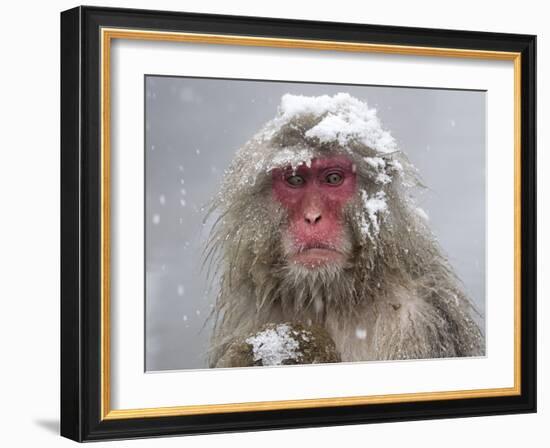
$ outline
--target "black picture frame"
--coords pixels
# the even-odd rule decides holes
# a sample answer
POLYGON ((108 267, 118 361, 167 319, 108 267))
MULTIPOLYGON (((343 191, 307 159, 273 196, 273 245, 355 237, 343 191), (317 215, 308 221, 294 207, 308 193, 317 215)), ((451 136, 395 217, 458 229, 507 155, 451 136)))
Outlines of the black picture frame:
POLYGON ((536 412, 536 118, 536 36, 526 35, 293 20, 92 7, 78 7, 61 13, 61 436, 79 441, 289 428, 536 412), (520 257, 521 289, 520 314, 520 394, 511 396, 453 399, 397 403, 335 406, 292 409, 113 419, 102 419, 101 332, 101 230, 101 90, 100 31, 103 27, 194 33, 378 44, 520 53, 521 57, 521 143, 521 222, 520 257))

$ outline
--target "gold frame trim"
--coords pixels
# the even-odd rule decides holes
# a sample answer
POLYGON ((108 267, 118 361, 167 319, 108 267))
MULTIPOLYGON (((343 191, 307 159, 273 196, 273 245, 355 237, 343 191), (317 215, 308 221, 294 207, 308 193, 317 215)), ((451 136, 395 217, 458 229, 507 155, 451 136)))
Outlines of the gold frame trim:
POLYGON ((420 401, 510 396, 521 394, 521 246, 521 53, 462 49, 311 40, 168 32, 148 31, 132 29, 101 28, 101 241, 101 395, 100 416, 102 420, 192 415, 253 411, 295 409, 420 401), (110 151, 110 52, 112 39, 146 40, 208 44, 305 49, 328 51, 362 52, 422 56, 449 57, 514 61, 514 66, 514 282, 514 387, 502 388, 382 395, 254 402, 207 405, 196 405, 131 409, 111 409, 110 368, 110 151))

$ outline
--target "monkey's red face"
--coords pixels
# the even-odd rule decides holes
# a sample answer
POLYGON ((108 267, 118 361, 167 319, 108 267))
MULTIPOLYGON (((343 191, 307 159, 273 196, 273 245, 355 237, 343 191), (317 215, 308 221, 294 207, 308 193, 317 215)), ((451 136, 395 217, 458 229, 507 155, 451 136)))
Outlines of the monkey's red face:
POLYGON ((290 167, 282 169, 276 169, 272 171, 273 185, 273 197, 288 211, 289 225, 283 235, 283 244, 288 262, 298 264, 310 269, 329 264, 341 264, 346 261, 350 243, 344 219, 344 208, 356 193, 356 175, 352 162, 343 155, 325 158, 313 159, 310 168, 304 164, 294 170, 290 167))

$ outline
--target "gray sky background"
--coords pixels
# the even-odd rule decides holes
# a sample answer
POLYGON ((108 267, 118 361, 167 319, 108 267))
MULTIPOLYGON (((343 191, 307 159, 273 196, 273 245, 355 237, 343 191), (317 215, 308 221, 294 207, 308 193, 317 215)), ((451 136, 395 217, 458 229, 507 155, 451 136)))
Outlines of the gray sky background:
POLYGON ((468 292, 484 317, 485 311, 485 223, 486 197, 485 193, 486 109, 484 92, 405 88, 183 78, 148 76, 145 83, 146 107, 145 166, 146 194, 146 282, 145 355, 147 371, 205 368, 211 326, 207 320, 216 292, 215 285, 208 285, 205 271, 201 269, 202 251, 210 229, 202 224, 204 213, 201 209, 217 191, 225 169, 238 149, 267 121, 275 116, 281 96, 286 93, 316 95, 346 92, 376 108, 385 129, 389 130, 418 169, 428 189, 417 197, 417 203, 429 214, 431 226, 468 292))

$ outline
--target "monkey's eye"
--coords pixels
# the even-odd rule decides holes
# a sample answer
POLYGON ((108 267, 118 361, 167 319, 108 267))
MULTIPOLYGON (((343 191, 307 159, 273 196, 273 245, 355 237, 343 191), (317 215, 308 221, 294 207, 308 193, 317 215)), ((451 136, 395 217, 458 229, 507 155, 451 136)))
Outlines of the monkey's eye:
POLYGON ((338 185, 342 183, 343 181, 343 177, 344 176, 339 173, 333 172, 334 173, 330 173, 325 177, 325 181, 327 184, 334 185, 338 185))
POLYGON ((294 187, 298 187, 302 186, 305 182, 305 179, 301 176, 297 175, 293 175, 286 178, 286 182, 291 186, 294 187))

